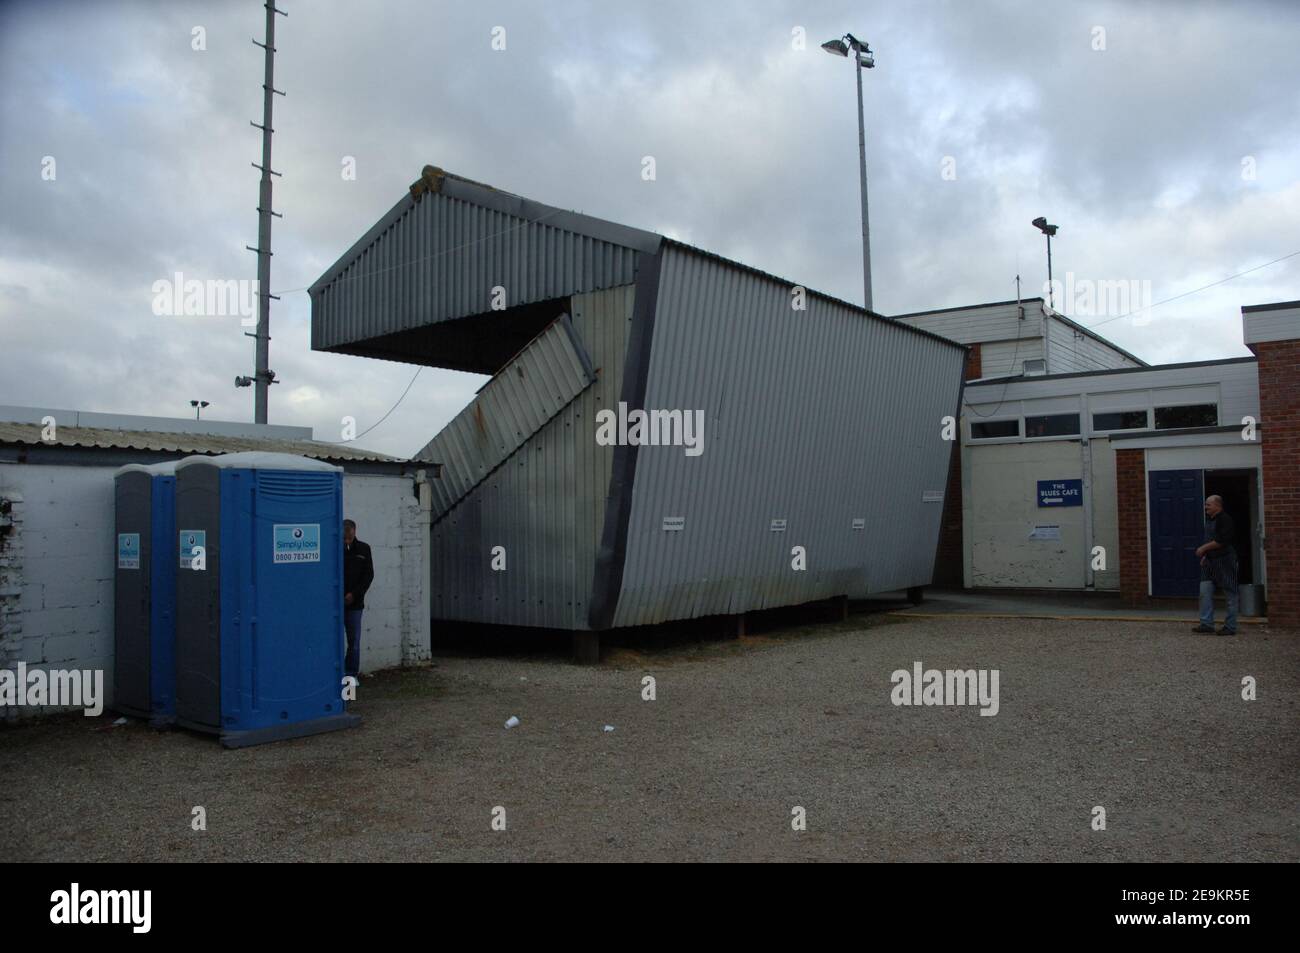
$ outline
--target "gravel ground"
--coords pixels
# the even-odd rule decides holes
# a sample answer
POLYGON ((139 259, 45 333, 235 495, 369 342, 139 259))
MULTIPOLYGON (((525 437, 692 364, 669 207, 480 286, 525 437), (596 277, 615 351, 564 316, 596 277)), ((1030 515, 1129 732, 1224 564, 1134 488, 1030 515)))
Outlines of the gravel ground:
POLYGON ((359 729, 237 751, 223 750, 212 738, 76 716, 0 730, 0 855, 9 860, 873 860, 1300 861, 1300 690, 1300 634, 1251 626, 1236 640, 1192 635, 1184 624, 852 617, 849 621, 650 651, 614 649, 599 668, 580 668, 556 658, 439 657, 433 668, 364 678, 354 709, 366 719, 359 729), (982 718, 975 707, 894 707, 889 674, 918 660, 928 667, 1000 669, 1000 713, 982 718), (1244 675, 1258 679, 1258 701, 1241 700, 1244 675), (194 804, 207 810, 206 832, 189 828, 194 804), (790 829, 794 806, 807 809, 807 831, 790 829), (657 700, 642 701, 642 677, 656 678, 657 700), (1095 804, 1107 812, 1107 831, 1089 827, 1095 804), (491 811, 505 807, 507 830, 491 830, 491 811))

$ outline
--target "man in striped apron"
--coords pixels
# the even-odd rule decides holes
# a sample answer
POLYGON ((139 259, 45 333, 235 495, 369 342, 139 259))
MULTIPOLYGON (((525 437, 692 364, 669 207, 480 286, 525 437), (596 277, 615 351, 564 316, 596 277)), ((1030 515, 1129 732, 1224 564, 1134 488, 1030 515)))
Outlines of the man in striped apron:
POLYGON ((1238 561, 1234 545, 1235 527, 1232 518, 1224 511, 1222 498, 1216 494, 1206 498, 1204 507, 1206 518, 1206 541, 1195 551, 1201 566, 1199 591, 1200 601, 1200 623, 1193 631, 1205 633, 1214 633, 1214 593, 1216 586, 1225 592, 1227 607, 1223 626, 1217 633, 1224 636, 1236 635, 1237 629, 1238 595, 1238 561))

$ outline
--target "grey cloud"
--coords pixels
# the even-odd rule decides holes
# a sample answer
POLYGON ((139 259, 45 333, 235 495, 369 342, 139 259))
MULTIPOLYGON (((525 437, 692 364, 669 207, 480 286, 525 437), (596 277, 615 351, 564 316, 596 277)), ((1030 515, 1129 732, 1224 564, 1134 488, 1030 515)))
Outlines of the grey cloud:
MULTIPOLYGON (((1293 54, 1300 10, 1289 3, 919 3, 890 5, 699 2, 433 5, 406 0, 372 8, 345 2, 283 0, 278 42, 275 162, 278 170, 272 289, 285 295, 273 311, 273 420, 314 425, 328 439, 346 413, 365 428, 391 406, 415 368, 309 351, 307 286, 400 196, 426 162, 547 202, 675 235, 817 289, 857 301, 861 292, 853 73, 816 46, 847 29, 872 41, 880 65, 865 77, 876 307, 888 313, 1013 297, 1017 269, 1027 294, 1037 294, 1046 275, 1041 238, 1028 224, 1039 213, 1061 223, 1055 265, 1084 277, 1149 279, 1158 300, 1300 248, 1300 66, 1293 54), (491 29, 507 28, 507 52, 490 50, 491 29), (656 157, 658 180, 641 181, 643 155, 656 157), (1241 157, 1257 158, 1258 179, 1242 180, 1241 157), (356 157, 357 181, 340 178, 342 157, 356 157), (1092 27, 1106 28, 1106 51, 1091 49, 1092 27), (806 29, 807 50, 791 49, 792 28, 806 29), (956 159, 957 180, 940 177, 944 156, 956 159)), ((7 350, 21 354, 0 401, 150 413, 186 413, 190 396, 213 400, 212 416, 247 418, 252 399, 230 381, 252 367, 252 345, 232 319, 159 319, 149 312, 149 285, 179 269, 195 277, 252 278, 258 137, 247 121, 260 115, 260 5, 73 1, 0 6, 0 314, 7 350), (43 155, 59 159, 57 183, 39 180, 43 155), (190 50, 192 26, 206 27, 207 52, 190 50)), ((1300 257, 1156 310, 1149 325, 1112 321, 1102 331, 1148 360, 1183 360, 1240 354, 1239 305, 1295 297, 1300 257)), ((363 442, 387 452, 412 453, 470 397, 479 379, 428 369, 397 412, 363 442)))

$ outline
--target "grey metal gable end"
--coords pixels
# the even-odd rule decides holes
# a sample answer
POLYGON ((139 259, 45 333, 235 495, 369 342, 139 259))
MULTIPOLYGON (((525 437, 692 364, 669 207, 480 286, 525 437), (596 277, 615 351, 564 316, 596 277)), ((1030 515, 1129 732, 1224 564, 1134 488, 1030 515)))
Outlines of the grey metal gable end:
POLYGON ((500 287, 510 308, 633 283, 638 256, 659 247, 659 235, 535 202, 429 168, 409 194, 401 199, 311 286, 313 349, 364 352, 363 344, 422 328, 498 310, 493 289, 500 287))

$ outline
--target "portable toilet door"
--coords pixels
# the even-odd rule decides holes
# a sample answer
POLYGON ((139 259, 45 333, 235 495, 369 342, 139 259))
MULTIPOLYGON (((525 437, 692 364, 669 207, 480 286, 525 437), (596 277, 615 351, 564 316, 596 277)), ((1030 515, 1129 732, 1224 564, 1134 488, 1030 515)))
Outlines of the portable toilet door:
POLYGON ((118 470, 115 481, 115 517, 116 531, 114 707, 123 713, 150 720, 151 724, 162 728, 175 722, 175 657, 174 484, 174 464, 169 462, 149 466, 129 465, 118 470))
POLYGON ((177 609, 177 714, 181 725, 219 734, 224 745, 238 747, 355 726, 361 719, 346 712, 343 696, 342 577, 342 469, 295 455, 253 452, 188 458, 177 465, 176 511, 178 544, 177 609))

